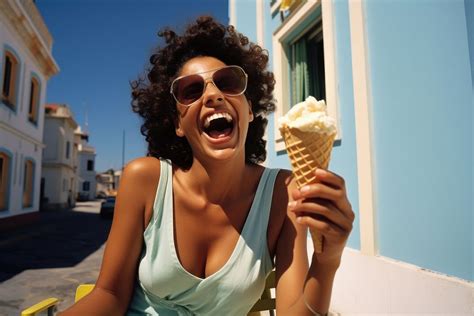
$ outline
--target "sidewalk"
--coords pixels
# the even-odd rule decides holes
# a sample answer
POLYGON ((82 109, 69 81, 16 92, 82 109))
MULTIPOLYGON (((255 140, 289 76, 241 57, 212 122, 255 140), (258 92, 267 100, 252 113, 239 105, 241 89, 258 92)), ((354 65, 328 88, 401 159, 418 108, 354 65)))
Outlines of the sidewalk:
POLYGON ((104 220, 99 217, 100 201, 78 203, 74 210, 68 210, 40 213, 40 221, 30 226, 0 234, 0 295, 0 316, 19 315, 21 310, 46 298, 53 297, 60 298, 59 311, 73 303, 75 289, 79 283, 94 283, 98 275, 105 243, 111 224, 111 220, 104 220))

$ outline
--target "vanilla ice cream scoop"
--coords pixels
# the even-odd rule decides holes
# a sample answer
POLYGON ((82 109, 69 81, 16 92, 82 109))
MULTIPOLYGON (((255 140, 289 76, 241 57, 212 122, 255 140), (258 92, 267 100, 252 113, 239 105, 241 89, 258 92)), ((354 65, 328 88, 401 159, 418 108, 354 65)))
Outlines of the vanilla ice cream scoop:
POLYGON ((280 129, 284 128, 297 129, 303 132, 315 132, 327 134, 331 134, 336 133, 336 124, 335 120, 327 115, 326 109, 326 105, 324 100, 317 101, 313 96, 308 96, 306 100, 295 105, 287 112, 287 114, 280 118, 279 123, 280 129))

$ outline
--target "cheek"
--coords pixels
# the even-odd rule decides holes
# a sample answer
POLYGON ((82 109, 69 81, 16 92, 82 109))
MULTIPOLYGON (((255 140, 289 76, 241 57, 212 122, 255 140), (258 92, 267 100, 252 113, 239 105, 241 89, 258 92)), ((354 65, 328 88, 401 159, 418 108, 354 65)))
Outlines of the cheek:
POLYGON ((192 110, 193 109, 187 109, 184 111, 179 111, 178 109, 178 116, 176 124, 176 134, 181 137, 183 137, 187 135, 190 136, 193 132, 197 130, 199 125, 198 116, 197 112, 192 110))

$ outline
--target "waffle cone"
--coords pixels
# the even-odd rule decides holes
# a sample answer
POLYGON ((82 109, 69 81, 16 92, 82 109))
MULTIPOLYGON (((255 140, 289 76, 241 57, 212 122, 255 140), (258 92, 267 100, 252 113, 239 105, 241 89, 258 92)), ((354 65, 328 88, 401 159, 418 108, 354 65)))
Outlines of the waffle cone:
MULTIPOLYGON (((297 129, 291 129, 283 126, 280 130, 284 139, 287 151, 292 167, 292 171, 296 181, 298 188, 311 183, 315 182, 316 178, 314 173, 316 168, 327 169, 329 164, 330 157, 336 133, 331 134, 327 134, 311 132, 303 132, 297 129)), ((323 236, 316 231, 310 230, 311 235, 315 246, 315 253, 321 253, 323 249, 323 236)))

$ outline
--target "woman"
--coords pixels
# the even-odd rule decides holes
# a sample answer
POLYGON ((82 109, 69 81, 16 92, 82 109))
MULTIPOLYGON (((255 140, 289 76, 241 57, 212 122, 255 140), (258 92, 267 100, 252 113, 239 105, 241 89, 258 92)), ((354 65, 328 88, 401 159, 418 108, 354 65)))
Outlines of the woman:
POLYGON ((141 130, 148 143, 148 157, 137 159, 129 163, 124 170, 117 198, 114 218, 96 287, 91 293, 68 310, 62 315, 246 315, 262 292, 266 276, 276 266, 277 315, 316 315, 328 312, 333 281, 354 218, 342 178, 330 172, 315 170, 318 182, 297 191, 288 170, 267 169, 257 164, 265 159, 265 142, 262 138, 267 121, 265 116, 275 109, 272 97, 274 76, 266 70, 268 58, 265 52, 231 27, 226 28, 209 17, 201 17, 180 36, 168 28, 160 33, 167 44, 151 56, 147 81, 139 80, 133 84, 133 108, 144 120, 141 130), (313 254, 311 264, 307 264, 307 227, 320 231, 325 236, 325 248, 322 254, 313 254))

